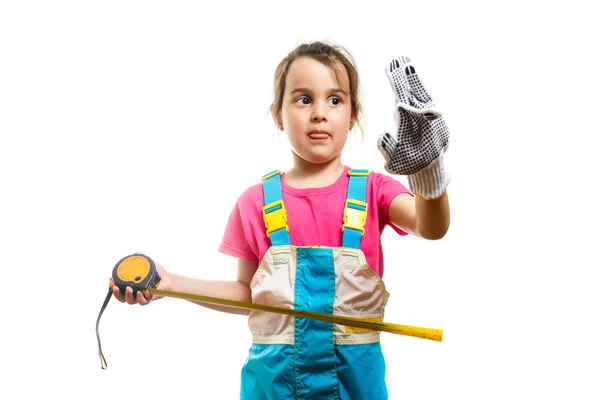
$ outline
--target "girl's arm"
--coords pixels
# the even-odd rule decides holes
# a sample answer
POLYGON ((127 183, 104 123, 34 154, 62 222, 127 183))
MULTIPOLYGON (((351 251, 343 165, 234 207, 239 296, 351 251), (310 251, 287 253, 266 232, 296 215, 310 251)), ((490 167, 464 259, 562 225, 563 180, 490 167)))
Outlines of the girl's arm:
POLYGON ((445 190, 439 198, 427 200, 418 196, 413 197, 405 193, 400 194, 393 199, 388 209, 388 213, 390 221, 400 228, 409 233, 425 239, 434 240, 440 239, 444 237, 449 227, 450 219, 450 213, 447 193, 445 190))
MULTIPOLYGON (((158 273, 161 278, 158 288, 164 290, 194 294, 240 301, 248 302, 252 301, 250 286, 252 278, 258 267, 258 263, 238 259, 238 269, 237 280, 233 281, 214 281, 204 280, 172 274, 166 271, 160 264, 156 264, 158 273)), ((116 285, 113 288, 113 294, 118 301, 133 304, 147 305, 150 301, 144 298, 140 291, 134 298, 131 287, 127 287, 125 293, 121 293, 116 285)), ((250 310, 220 305, 194 302, 211 309, 235 314, 248 315, 250 310)), ((152 301, 162 298, 159 296, 155 296, 152 301)))
MULTIPOLYGON (((251 291, 249 286, 253 276, 258 267, 258 263, 238 259, 237 281, 215 281, 205 280, 170 274, 169 288, 163 289, 174 291, 240 301, 247 302, 252 302, 251 291)), ((195 302, 200 305, 219 311, 235 314, 248 315, 250 310, 239 308, 207 303, 195 302)))

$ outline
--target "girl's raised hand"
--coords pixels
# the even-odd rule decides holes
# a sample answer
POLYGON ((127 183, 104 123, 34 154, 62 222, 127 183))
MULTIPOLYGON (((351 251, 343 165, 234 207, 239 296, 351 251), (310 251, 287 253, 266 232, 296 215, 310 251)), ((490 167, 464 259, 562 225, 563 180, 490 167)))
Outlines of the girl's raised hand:
POLYGON ((437 109, 435 104, 408 57, 400 57, 391 61, 390 65, 386 72, 391 86, 396 98, 394 114, 397 125, 396 135, 385 133, 379 137, 377 145, 385 160, 385 169, 392 174, 406 175, 412 192, 426 199, 438 198, 444 191, 449 181, 442 159, 449 145, 449 132, 441 113, 437 109))

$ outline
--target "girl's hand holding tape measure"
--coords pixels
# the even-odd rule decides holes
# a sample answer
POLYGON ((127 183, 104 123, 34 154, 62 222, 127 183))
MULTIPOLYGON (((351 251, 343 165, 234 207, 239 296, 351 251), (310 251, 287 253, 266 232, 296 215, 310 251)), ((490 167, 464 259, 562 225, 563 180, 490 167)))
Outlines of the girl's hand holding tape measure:
MULTIPOLYGON (((130 268, 126 271, 122 272, 126 274, 139 269, 136 273, 141 275, 137 277, 125 277, 124 281, 135 281, 138 277, 144 279, 148 277, 152 281, 152 277, 148 275, 154 274, 158 275, 157 289, 171 290, 171 283, 173 279, 172 275, 160 264, 152 261, 150 264, 143 263, 137 268, 130 268), (149 265, 152 270, 150 271, 146 271, 149 265)), ((162 299, 164 296, 154 295, 150 295, 140 290, 134 290, 131 286, 127 286, 124 291, 118 288, 120 286, 115 284, 112 288, 112 292, 115 298, 122 303, 132 304, 138 304, 144 306, 155 300, 162 299)), ((140 253, 133 253, 145 258, 147 258, 140 253)))
MULTIPOLYGON (((114 285, 112 288, 112 292, 115 298, 120 302, 132 305, 137 304, 144 306, 155 300, 161 299, 164 296, 153 295, 146 298, 142 292, 143 291, 136 291, 135 294, 131 286, 127 286, 124 292, 120 290, 118 286, 114 285)), ((165 290, 172 290, 171 283, 173 279, 171 274, 162 266, 158 263, 155 262, 154 265, 157 273, 160 278, 157 288, 165 290)), ((136 252, 135 255, 140 255, 143 253, 136 252)))

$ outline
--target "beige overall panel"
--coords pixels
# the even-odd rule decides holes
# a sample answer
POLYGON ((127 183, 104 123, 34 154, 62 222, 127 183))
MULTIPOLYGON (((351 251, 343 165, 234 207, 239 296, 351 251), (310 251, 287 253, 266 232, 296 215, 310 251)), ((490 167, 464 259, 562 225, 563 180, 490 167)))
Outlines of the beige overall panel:
MULTIPOLYGON (((296 272, 296 250, 291 246, 272 246, 265 254, 251 282, 250 287, 252 291, 252 302, 286 308, 294 309, 294 284, 296 272)), ((248 324, 255 343, 288 344, 293 344, 294 338, 294 317, 292 316, 261 311, 253 310, 249 314, 248 324)))
MULTIPOLYGON (((373 320, 383 321, 383 314, 389 295, 382 280, 368 265, 364 254, 360 249, 344 248, 333 248, 336 274, 336 295, 333 307, 333 314, 373 320)), ((334 324, 334 339, 337 344, 350 344, 371 343, 379 341, 380 331, 371 331, 334 324)))

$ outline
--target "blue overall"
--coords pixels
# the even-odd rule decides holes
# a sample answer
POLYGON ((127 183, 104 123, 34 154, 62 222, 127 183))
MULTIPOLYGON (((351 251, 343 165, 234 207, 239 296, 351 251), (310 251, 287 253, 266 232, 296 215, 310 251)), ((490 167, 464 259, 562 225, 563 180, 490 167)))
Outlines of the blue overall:
MULTIPOLYGON (((290 244, 289 229, 281 194, 280 173, 275 171, 263 177, 264 206, 263 213, 271 246, 263 258, 251 283, 253 302, 316 312, 382 320, 388 294, 380 278, 370 269, 360 248, 368 206, 365 202, 368 171, 351 169, 345 210, 341 220, 342 248, 294 246, 290 244)), ((357 400, 361 399, 376 400, 387 399, 385 380, 385 365, 379 341, 379 333, 315 320, 252 310, 248 320, 253 339, 248 358, 242 370, 241 400, 328 399, 357 400)))

